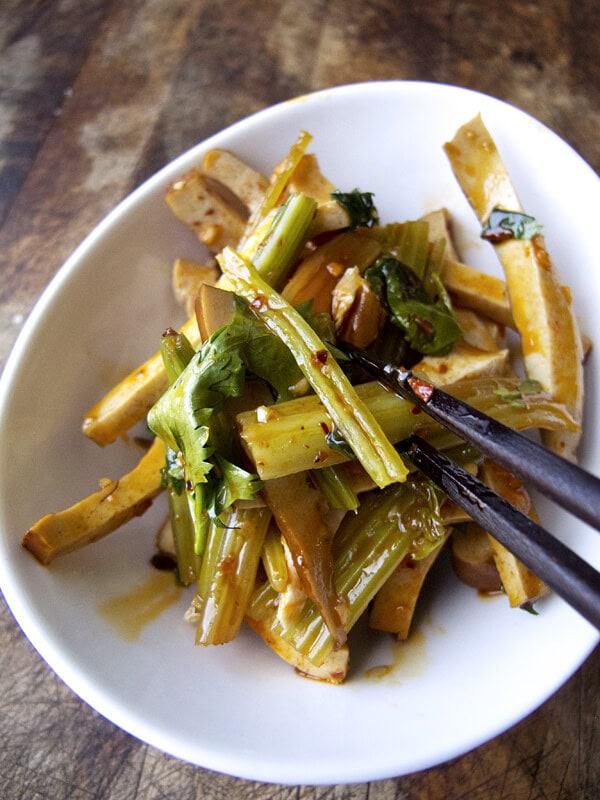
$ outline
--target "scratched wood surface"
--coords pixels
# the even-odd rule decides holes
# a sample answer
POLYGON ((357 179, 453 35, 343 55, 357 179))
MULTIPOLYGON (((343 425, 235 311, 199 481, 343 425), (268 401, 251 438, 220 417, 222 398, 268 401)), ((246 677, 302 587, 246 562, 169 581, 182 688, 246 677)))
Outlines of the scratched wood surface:
MULTIPOLYGON (((1 0, 0 13, 0 366, 4 363, 23 322, 43 288, 75 246, 118 201, 163 164, 209 134, 267 105, 314 89, 367 79, 416 79, 453 83, 491 93, 532 113, 568 140, 595 169, 600 172, 600 84, 597 57, 600 50, 600 18, 595 0, 487 3, 472 1, 267 0, 215 2, 184 0, 1 0)), ((242 781, 180 763, 123 733, 78 700, 55 676, 30 647, 3 602, 0 611, 0 797, 4 800, 63 799, 248 798, 367 800, 442 800, 597 799, 600 795, 600 650, 541 708, 512 729, 473 752, 427 772, 369 784, 329 787, 287 787, 242 781)))

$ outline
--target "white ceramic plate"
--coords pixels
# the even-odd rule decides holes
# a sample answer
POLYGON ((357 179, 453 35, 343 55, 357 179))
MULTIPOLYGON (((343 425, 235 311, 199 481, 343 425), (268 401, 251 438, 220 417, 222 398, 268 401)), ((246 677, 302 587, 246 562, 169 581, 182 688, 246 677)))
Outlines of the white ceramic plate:
MULTIPOLYGON (((355 647, 351 674, 345 686, 333 687, 301 679, 248 630, 232 645, 209 650, 194 648, 192 631, 182 620, 185 597, 144 628, 138 641, 126 641, 98 611, 101 603, 147 583, 155 533, 162 515, 161 505, 101 542, 43 569, 20 546, 21 535, 39 516, 67 505, 95 489, 100 476, 116 476, 136 460, 135 447, 123 441, 101 450, 79 433, 81 414, 116 381, 155 350, 161 330, 183 320, 170 294, 170 267, 174 257, 199 255, 201 246, 172 217, 162 198, 169 181, 199 162, 204 151, 213 146, 228 147, 267 173, 304 128, 314 135, 313 147, 327 176, 342 189, 372 190, 384 221, 411 218, 445 204, 456 217, 465 260, 493 271, 497 268, 446 162, 441 146, 462 123, 481 111, 511 171, 526 209, 544 222, 547 242, 557 265, 571 287, 585 333, 600 342, 600 273, 597 269, 597 210, 600 205, 600 181, 590 168, 560 139, 531 117, 494 99, 461 89, 424 83, 384 82, 331 89, 279 105, 238 123, 178 158, 120 204, 75 252, 48 287, 27 322, 3 375, 0 396, 0 587, 25 634, 54 671, 86 702, 126 731, 175 756, 201 766, 249 779, 296 784, 358 782, 395 776, 427 768, 468 751, 507 729, 545 701, 581 664, 597 642, 597 632, 555 597, 541 603, 539 617, 509 609, 503 598, 484 600, 455 580, 446 563, 436 568, 412 644, 393 649, 388 640, 369 636, 355 647), (394 666, 385 674, 367 670, 386 663, 394 666)), ((597 358, 593 355, 587 367, 586 435, 581 460, 591 471, 600 472, 597 358)), ((544 522, 594 564, 600 566, 600 538, 579 522, 541 506, 544 522)))

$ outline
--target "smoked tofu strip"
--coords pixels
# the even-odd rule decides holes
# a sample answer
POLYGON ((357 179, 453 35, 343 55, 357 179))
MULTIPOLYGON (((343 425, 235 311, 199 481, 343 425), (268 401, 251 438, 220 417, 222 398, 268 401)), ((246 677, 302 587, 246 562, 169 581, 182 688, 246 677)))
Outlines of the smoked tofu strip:
POLYGON ((197 235, 199 240, 213 253, 217 253, 227 246, 236 247, 244 232, 246 224, 245 210, 236 208, 222 194, 218 189, 218 185, 198 170, 193 169, 170 186, 166 195, 166 201, 176 217, 197 235))
MULTIPOLYGON (((559 402, 564 404, 578 422, 582 420, 583 392, 582 342, 568 289, 563 285, 546 249, 542 235, 536 234, 530 239, 510 238, 494 245, 505 274, 513 318, 521 338, 525 367, 528 377, 536 380, 559 402)), ((452 141, 445 144, 444 148, 456 177, 483 227, 495 207, 510 211, 522 212, 522 206, 495 143, 479 115, 458 130, 452 141)), ((581 433, 552 432, 543 434, 545 444, 563 456, 574 460, 581 433)))
POLYGON ((250 213, 259 207, 269 187, 269 182, 267 178, 242 161, 229 151, 215 148, 208 151, 204 157, 202 167, 205 175, 223 185, 237 197, 247 208, 250 213))
POLYGON ((23 544, 42 564, 47 565, 57 557, 73 551, 94 542, 112 532, 136 516, 143 514, 162 490, 162 477, 161 470, 165 462, 164 444, 156 438, 150 448, 132 470, 117 480, 105 480, 98 491, 62 511, 44 516, 24 535, 23 544))
MULTIPOLYGON (((98 444, 103 446, 113 442, 145 418, 148 411, 168 388, 168 380, 161 354, 157 352, 143 364, 134 370, 104 396, 85 414, 82 426, 83 433, 98 444)), ((196 319, 193 317, 181 327, 181 331, 189 340, 193 347, 198 347, 200 340, 196 319)))

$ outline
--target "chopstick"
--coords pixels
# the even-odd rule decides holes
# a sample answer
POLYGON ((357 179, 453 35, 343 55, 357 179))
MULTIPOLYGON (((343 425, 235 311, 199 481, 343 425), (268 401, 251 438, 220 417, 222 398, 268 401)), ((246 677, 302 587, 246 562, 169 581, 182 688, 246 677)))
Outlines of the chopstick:
MULTIPOLYGON (((482 453, 531 484, 571 513, 600 530, 600 479, 576 465, 426 381, 421 380, 407 370, 387 364, 358 349, 345 347, 345 353, 386 387, 423 410, 432 418, 474 446, 482 453)), ((600 573, 555 537, 487 486, 419 437, 414 434, 396 446, 417 468, 438 485, 449 497, 578 612, 600 631, 600 573)))
POLYGON ((348 348, 343 351, 354 361, 395 393, 413 403, 454 433, 475 446, 479 451, 541 491, 545 495, 582 520, 600 531, 600 479, 571 462, 437 387, 414 376, 410 371, 385 363, 358 349, 348 348))
POLYGON ((412 435, 397 446, 401 452, 406 454, 416 467, 443 489, 450 498, 467 512, 471 518, 488 531, 516 557, 594 626, 600 630, 600 573, 548 532, 464 469, 416 435, 412 435))

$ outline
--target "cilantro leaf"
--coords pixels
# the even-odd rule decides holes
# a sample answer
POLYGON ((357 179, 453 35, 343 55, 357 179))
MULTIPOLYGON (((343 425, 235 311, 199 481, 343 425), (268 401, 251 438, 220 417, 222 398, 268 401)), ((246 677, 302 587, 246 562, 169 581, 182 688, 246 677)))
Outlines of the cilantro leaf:
POLYGON ((532 379, 526 379, 520 383, 518 387, 511 389, 504 387, 497 388, 494 393, 507 403, 517 407, 523 407, 527 405, 526 399, 528 395, 534 395, 539 394, 542 390, 541 384, 537 381, 532 379))
POLYGON ((331 197, 343 208, 347 211, 349 218, 349 227, 353 229, 360 227, 372 227, 379 223, 379 218, 378 213, 373 201, 374 194, 370 192, 362 192, 358 189, 355 189, 351 192, 344 193, 338 190, 331 192, 331 197))
POLYGON ((510 211, 495 207, 491 213, 481 232, 481 237, 495 244, 512 238, 519 239, 530 239, 542 231, 542 227, 535 218, 521 212, 510 211))
POLYGON ((413 270, 394 257, 386 256, 379 259, 364 275, 384 306, 388 309, 392 323, 403 331, 406 339, 414 350, 423 354, 443 355, 450 351, 453 344, 462 334, 459 326, 455 319, 447 296, 440 281, 429 280, 437 290, 433 296, 426 291, 422 282, 413 270))
POLYGON ((251 311, 246 301, 234 295, 234 317, 232 323, 240 338, 240 355, 248 370, 268 383, 275 393, 277 400, 286 400, 292 397, 291 389, 303 379, 303 374, 289 350, 279 338, 273 335, 251 311))
POLYGON ((202 345, 179 376, 149 412, 147 421, 150 429, 163 440, 168 450, 172 451, 163 472, 163 480, 172 483, 176 490, 184 488, 188 495, 195 529, 197 553, 202 551, 209 517, 222 513, 237 496, 251 496, 262 486, 255 477, 238 468, 226 466, 221 452, 218 456, 216 450, 228 449, 229 442, 219 432, 219 417, 227 398, 240 396, 244 390, 246 369, 240 354, 246 342, 244 327, 234 323, 221 329, 202 345))
POLYGON ((350 445, 339 429, 334 426, 326 435, 326 441, 327 445, 330 449, 339 451, 343 453, 352 460, 356 459, 356 456, 350 445))

